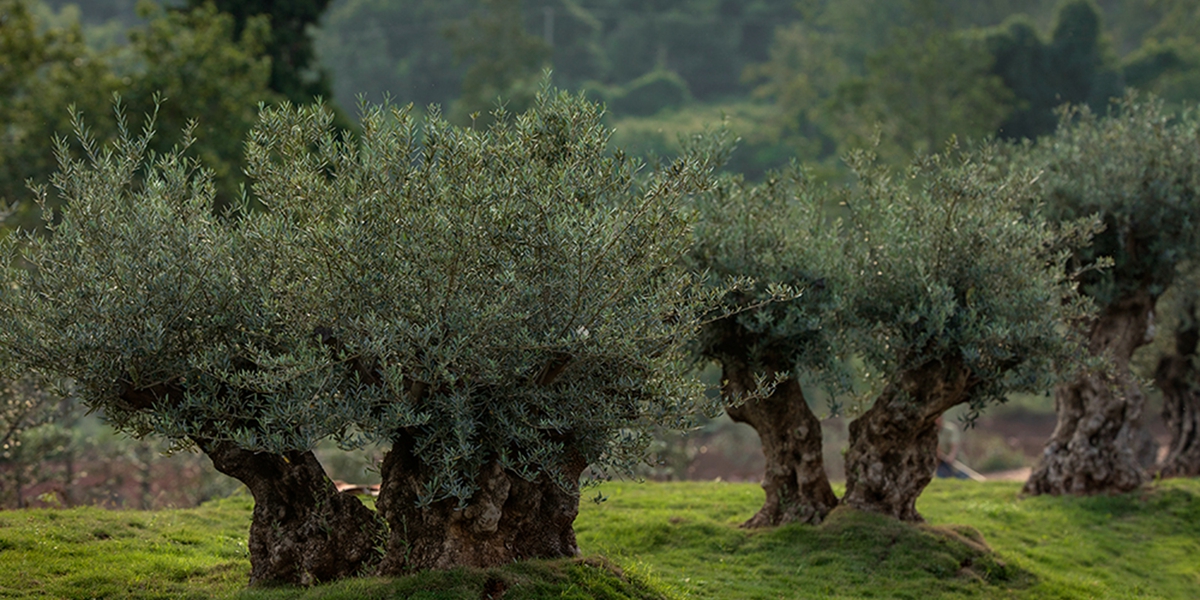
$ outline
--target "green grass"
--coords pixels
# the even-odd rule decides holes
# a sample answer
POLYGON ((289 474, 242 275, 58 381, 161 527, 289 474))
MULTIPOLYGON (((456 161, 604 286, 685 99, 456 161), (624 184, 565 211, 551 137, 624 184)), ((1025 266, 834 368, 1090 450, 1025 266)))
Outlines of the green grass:
POLYGON ((917 505, 930 523, 916 528, 873 515, 838 510, 820 527, 790 526, 750 532, 736 527, 757 509, 763 494, 755 485, 722 483, 606 484, 598 490, 607 500, 593 503, 597 490, 587 491, 576 527, 585 559, 518 563, 497 569, 425 573, 401 579, 363 578, 310 589, 244 589, 249 569, 245 541, 251 501, 243 495, 194 509, 146 512, 87 509, 0 512, 0 598, 187 598, 234 597, 246 599, 305 598, 481 598, 486 590, 504 589, 504 598, 688 598, 692 599, 861 598, 1196 598, 1200 589, 1200 480, 1164 482, 1132 494, 1090 498, 1017 498, 1018 483, 979 483, 935 480, 917 505))
POLYGON ((42 509, 22 511, 0 511, 0 598, 110 598, 129 597, 152 598, 206 598, 216 594, 229 594, 245 586, 249 573, 247 541, 251 503, 249 497, 237 497, 190 510, 134 511, 109 511, 97 508, 80 508, 68 510, 42 509))

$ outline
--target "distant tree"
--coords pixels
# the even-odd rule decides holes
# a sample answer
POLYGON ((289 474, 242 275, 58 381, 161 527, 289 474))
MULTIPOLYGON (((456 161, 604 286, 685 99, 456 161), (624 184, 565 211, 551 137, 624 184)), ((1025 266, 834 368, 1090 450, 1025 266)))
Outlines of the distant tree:
POLYGON ((252 582, 312 583, 359 573, 381 559, 383 572, 498 564, 520 558, 577 554, 573 525, 584 468, 627 470, 643 455, 652 427, 686 424, 700 389, 673 365, 682 360, 682 347, 723 290, 704 291, 678 264, 692 242, 684 200, 709 186, 716 149, 698 143, 679 160, 653 172, 609 149, 598 106, 548 90, 520 117, 499 113, 489 129, 463 129, 446 124, 434 110, 419 128, 407 110, 371 109, 363 121, 361 138, 345 140, 321 107, 265 109, 246 146, 254 195, 269 208, 230 222, 211 217, 214 184, 198 162, 175 153, 149 155, 149 136, 133 136, 124 125, 115 144, 104 148, 84 138, 85 158, 75 159, 61 146, 62 169, 52 180, 69 202, 52 234, 5 244, 6 277, 0 288, 0 353, 22 366, 75 379, 82 400, 134 435, 156 434, 205 451, 218 469, 246 483, 256 500, 249 544, 252 582), (327 436, 350 448, 371 440, 389 443, 378 507, 388 533, 357 499, 337 493, 310 449, 327 436))
POLYGON ((935 472, 938 418, 949 409, 965 403, 971 416, 1005 399, 1007 393, 1041 391, 1080 351, 1078 339, 1065 324, 1087 316, 1088 304, 1076 294, 1066 271, 1069 254, 1057 249, 1087 237, 1095 223, 1081 222, 1059 228, 1021 212, 1033 195, 1034 170, 997 171, 988 151, 957 157, 944 153, 918 161, 903 178, 871 165, 869 154, 855 153, 849 161, 860 179, 859 190, 849 201, 852 244, 850 271, 856 276, 848 292, 847 329, 852 347, 878 385, 874 402, 849 425, 850 441, 845 458, 846 490, 842 504, 911 521, 921 520, 914 503, 935 472))
POLYGON ((1134 350, 1147 343, 1156 299, 1175 281, 1179 265, 1196 259, 1200 246, 1196 224, 1200 219, 1200 124, 1193 112, 1178 118, 1167 113, 1158 99, 1142 100, 1129 94, 1103 118, 1084 107, 1074 107, 1062 114, 1059 130, 1033 147, 1029 158, 1040 171, 1040 198, 1050 219, 1063 221, 1095 214, 1106 226, 1090 247, 1077 249, 1072 262, 1087 269, 1108 257, 1114 262, 1112 268, 1087 270, 1080 289, 1098 305, 1100 314, 1079 324, 1087 337, 1089 353, 1109 363, 1106 370, 1085 373, 1055 389, 1058 427, 1024 489, 1029 494, 1092 494, 1132 490, 1148 479, 1138 457, 1143 442, 1144 398, 1128 366, 1134 350))
POLYGON ((10 205, 17 204, 17 210, 9 216, 11 225, 27 225, 38 222, 34 203, 21 201, 31 197, 25 182, 31 178, 43 178, 54 170, 55 161, 51 139, 55 134, 70 132, 70 121, 66 108, 70 103, 85 111, 105 111, 118 82, 105 59, 89 49, 84 42, 80 27, 42 29, 25 0, 0 0, 0 13, 4 18, 0 31, 0 102, 0 214, 10 205))
POLYGON ((271 59, 264 55, 270 32, 266 18, 259 16, 238 24, 230 15, 217 12, 212 3, 188 11, 143 11, 148 23, 129 31, 130 44, 114 60, 115 71, 124 79, 120 94, 129 114, 141 115, 157 111, 157 122, 163 133, 151 141, 151 149, 164 154, 180 141, 178 134, 194 119, 192 152, 212 173, 217 195, 217 210, 229 207, 240 197, 240 186, 245 185, 243 147, 245 137, 257 120, 257 104, 278 102, 284 97, 271 91, 271 59), (156 98, 164 101, 158 107, 156 98))
POLYGON ((1184 0, 1156 0, 1152 5, 1157 11, 1157 24, 1149 31, 1136 50, 1123 57, 1121 68, 1127 85, 1140 90, 1151 92, 1172 104, 1188 104, 1200 99, 1200 7, 1184 0))
POLYGON ((849 67, 836 51, 836 36, 800 21, 777 29, 766 61, 752 65, 745 70, 745 79, 756 84, 753 94, 757 98, 770 99, 777 109, 777 116, 771 124, 779 139, 785 140, 796 149, 798 155, 806 159, 820 159, 837 153, 837 145, 830 132, 826 118, 825 104, 851 72, 849 67))
POLYGON ((1114 56, 1105 41, 1100 11, 1091 0, 1068 0, 1059 6, 1050 40, 1044 41, 1029 18, 1016 17, 1001 27, 985 34, 986 42, 995 61, 989 71, 999 77, 1015 97, 1015 109, 999 124, 998 135, 1007 139, 1033 139, 1053 132, 1057 122, 1054 110, 1065 103, 1087 104, 1095 110, 1104 110, 1111 97, 1122 95, 1122 87, 1114 56))
POLYGON ((929 23, 928 27, 897 32, 895 43, 868 57, 866 75, 843 81, 828 103, 831 120, 844 148, 863 147, 878 133, 880 140, 879 152, 893 162, 902 163, 914 154, 938 152, 952 136, 981 139, 991 134, 1010 109, 1011 95, 999 78, 990 74, 991 58, 981 46, 964 35, 929 23))
POLYGON ((52 382, 26 373, 0 384, 0 505, 8 504, 22 509, 28 506, 24 491, 30 486, 53 480, 59 494, 54 500, 66 506, 72 506, 76 501, 73 485, 77 476, 74 463, 75 453, 81 440, 74 428, 85 413, 70 390, 70 382, 52 382), (47 469, 48 464, 61 463, 61 468, 47 469), (5 488, 11 487, 11 496, 5 488))
POLYGON ((454 103, 451 113, 452 119, 461 124, 470 123, 472 114, 487 118, 499 102, 512 111, 522 111, 530 106, 537 91, 551 51, 543 40, 524 31, 520 0, 484 0, 479 9, 464 22, 450 27, 446 34, 454 46, 456 58, 469 65, 463 78, 461 97, 454 103))
POLYGON ((270 58, 269 88, 296 104, 309 104, 317 95, 333 102, 333 95, 328 75, 318 64, 310 31, 318 22, 332 0, 187 0, 188 12, 213 5, 219 11, 233 16, 233 28, 229 41, 235 42, 243 37, 247 29, 256 30, 260 36, 263 31, 261 19, 266 17, 269 33, 262 47, 262 54, 270 58))
MULTIPOLYGON (((798 18, 794 0, 759 0, 747 1, 671 0, 649 3, 633 0, 523 0, 516 9, 523 34, 545 45, 545 60, 537 62, 535 73, 540 73, 544 61, 552 67, 557 85, 572 89, 600 86, 621 87, 652 72, 667 71, 680 75, 699 100, 720 100, 744 93, 740 78, 747 63, 764 60, 776 26, 798 18)), ((473 28, 468 21, 472 12, 487 14, 482 3, 463 0, 349 0, 332 4, 326 21, 316 35, 321 57, 338 76, 334 83, 344 104, 361 92, 376 100, 388 92, 395 98, 421 105, 432 103, 449 104, 460 94, 467 65, 456 63, 453 44, 443 34, 473 28)), ((485 113, 495 100, 491 96, 483 106, 485 113)))
POLYGON ((1162 40, 1172 39, 1189 38, 1194 41, 1200 41, 1200 7, 1188 0, 1153 0, 1151 4, 1155 8, 1159 18, 1157 23, 1149 33, 1150 37, 1162 40))
POLYGON ((696 343, 697 357, 720 363, 728 415, 735 421, 749 424, 759 433, 767 463, 762 485, 767 496, 763 508, 743 526, 761 527, 793 522, 820 523, 838 503, 825 472, 820 422, 807 403, 801 383, 818 375, 835 393, 846 390, 846 375, 839 361, 836 336, 845 301, 845 290, 852 285, 845 268, 840 227, 825 217, 834 198, 824 187, 811 183, 798 168, 768 175, 762 185, 747 184, 740 176, 726 178, 696 202, 698 217, 690 264, 719 282, 736 277, 753 277, 755 287, 739 289, 724 298, 730 315, 704 325, 696 343), (800 296, 786 302, 771 302, 777 286, 788 286, 798 291, 800 296))
POLYGON ((456 58, 454 46, 446 35, 448 28, 460 22, 477 8, 478 3, 467 0, 444 0, 437 2, 417 0, 349 0, 331 4, 320 29, 313 33, 322 62, 336 75, 332 82, 340 102, 348 107, 355 104, 360 94, 372 102, 379 103, 389 96, 397 101, 422 106, 433 104, 449 106, 462 92, 462 79, 466 68, 456 58))
MULTIPOLYGON (((121 94, 127 110, 134 115, 156 111, 155 98, 165 99, 157 119, 166 132, 152 141, 152 149, 163 153, 179 142, 178 134, 191 118, 197 120, 192 150, 214 174, 220 206, 227 206, 239 196, 239 186, 244 183, 242 140, 256 119, 255 105, 280 99, 268 89, 269 61, 261 55, 261 40, 266 34, 264 19, 252 21, 236 42, 232 42, 233 20, 209 7, 188 11, 144 11, 147 23, 129 30, 129 45, 102 55, 88 49, 77 24, 70 29, 43 29, 21 0, 3 0, 8 20, 0 31, 0 57, 13 67, 0 72, 0 123, 5 144, 0 144, 0 206, 19 205, 9 224, 28 227, 39 223, 37 209, 25 181, 46 179, 56 167, 52 139, 72 133, 69 106, 88 115, 109 113, 114 92, 121 94)), ((97 119, 91 134, 102 141, 116 134, 109 120, 97 119)), ((52 192, 49 207, 57 207, 60 201, 52 192)))

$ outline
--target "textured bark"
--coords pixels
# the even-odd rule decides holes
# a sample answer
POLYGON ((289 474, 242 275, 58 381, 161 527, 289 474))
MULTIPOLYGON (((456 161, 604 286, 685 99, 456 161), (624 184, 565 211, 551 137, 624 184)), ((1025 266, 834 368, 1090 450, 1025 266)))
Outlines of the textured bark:
MULTIPOLYGON (((1191 477, 1200 476, 1200 393, 1197 369, 1195 365, 1197 347, 1200 342, 1200 325, 1193 321, 1175 332, 1175 352, 1161 359, 1156 370, 1155 381, 1164 396, 1163 417, 1171 437, 1167 455, 1159 468, 1159 473, 1164 477, 1191 477)), ((1195 304, 1190 304, 1185 309, 1185 314, 1195 314, 1195 304)))
POLYGON ((282 455, 249 452, 230 443, 196 439, 197 444, 212 460, 217 470, 246 484, 255 499, 249 542, 251 565, 250 584, 290 584, 309 585, 359 574, 369 569, 380 558, 376 548, 384 539, 382 525, 371 511, 352 495, 338 493, 312 452, 293 452, 282 455))
POLYGON ((1028 494, 1074 494, 1081 495, 1130 491, 1147 480, 1147 475, 1138 460, 1144 437, 1142 417, 1145 399, 1130 370, 1129 362, 1135 350, 1149 341, 1148 335, 1154 301, 1150 293, 1140 292, 1108 306, 1092 324, 1089 333, 1089 352, 1096 356, 1107 355, 1112 361, 1109 374, 1086 373, 1075 380, 1058 386, 1055 391, 1058 423, 1023 491, 1028 494))
POLYGON ((934 361, 900 375, 898 379, 885 387, 870 409, 849 424, 850 443, 846 458, 846 492, 842 499, 843 504, 857 509, 885 514, 902 520, 918 522, 923 520, 915 508, 916 499, 931 480, 936 467, 936 451, 939 429, 936 419, 950 408, 967 400, 972 384, 970 372, 957 361, 934 361))
MULTIPOLYGON (((771 396, 750 400, 725 410, 733 420, 751 425, 759 434, 765 459, 765 470, 762 486, 766 495, 764 506, 742 527, 769 527, 791 522, 819 524, 839 502, 830 485, 823 463, 821 423, 807 405, 801 386, 793 377, 777 385, 771 396)), ((732 397, 753 389, 754 382, 748 369, 731 367, 728 363, 723 370, 727 396, 732 397)))
MULTIPOLYGON (((495 461, 484 467, 478 479, 479 489, 462 508, 455 499, 440 500, 424 506, 419 505, 419 496, 433 474, 419 462, 405 443, 397 442, 385 458, 381 467, 382 482, 377 508, 390 527, 387 551, 381 567, 382 573, 397 575, 423 569, 448 569, 461 566, 487 568, 523 559, 568 557, 580 554, 572 524, 580 508, 578 490, 565 490, 547 477, 540 476, 532 482, 506 471, 495 461)), ((567 482, 576 483, 586 464, 582 459, 565 467, 564 477, 567 482)))

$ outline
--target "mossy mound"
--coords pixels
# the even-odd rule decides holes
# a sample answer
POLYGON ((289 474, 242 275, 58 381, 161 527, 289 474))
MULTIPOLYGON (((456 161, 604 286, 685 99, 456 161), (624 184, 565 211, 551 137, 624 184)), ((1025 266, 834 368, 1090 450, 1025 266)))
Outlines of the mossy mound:
POLYGON ((1023 587, 1033 582, 1032 575, 1003 561, 991 548, 977 529, 966 525, 937 526, 906 523, 889 517, 839 506, 817 529, 818 545, 823 547, 838 546, 842 556, 857 556, 864 562, 863 567, 900 572, 926 572, 939 579, 960 578, 979 580, 987 583, 1009 587, 1023 587), (873 561, 875 565, 864 564, 873 561))
POLYGON ((386 599, 403 598, 417 600, 518 600, 555 599, 584 600, 598 599, 615 600, 665 600, 666 596, 652 583, 636 575, 628 574, 603 557, 593 556, 574 559, 524 561, 492 569, 459 569, 448 571, 429 571, 398 578, 362 578, 345 580, 313 588, 247 589, 235 596, 240 599, 308 598, 325 600, 344 599, 386 599))

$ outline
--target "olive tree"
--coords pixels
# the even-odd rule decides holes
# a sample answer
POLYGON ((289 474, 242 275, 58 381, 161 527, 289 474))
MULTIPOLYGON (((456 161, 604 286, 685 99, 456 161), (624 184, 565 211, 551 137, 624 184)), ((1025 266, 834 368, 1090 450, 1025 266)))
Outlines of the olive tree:
POLYGON ((675 162, 650 172, 622 153, 610 153, 598 106, 544 89, 531 110, 517 117, 500 112, 484 131, 450 126, 435 109, 419 124, 407 108, 365 108, 360 137, 338 133, 321 107, 264 109, 246 145, 253 196, 268 208, 229 222, 212 217, 213 187, 209 175, 180 151, 158 156, 145 151, 152 132, 132 136, 121 118, 119 142, 99 148, 79 126, 83 159, 60 144, 60 171, 52 181, 69 204, 50 234, 6 245, 7 263, 20 256, 31 268, 9 265, 0 295, 0 350, 40 372, 75 378, 81 398, 135 436, 153 433, 206 452, 218 469, 246 483, 256 500, 250 535, 251 581, 315 582, 362 572, 379 560, 383 573, 463 565, 488 566, 520 558, 577 554, 573 528, 582 471, 626 470, 639 459, 653 424, 683 425, 693 408, 699 385, 670 366, 683 359, 681 347, 722 290, 706 291, 678 265, 692 240, 682 202, 709 185, 716 149, 699 142, 675 162), (310 449, 326 437, 352 448, 368 441, 388 442, 377 515, 334 489, 310 449))
POLYGON ((610 154, 599 108, 582 100, 541 92, 532 110, 515 118, 500 111, 487 131, 451 127, 434 114, 417 133, 407 110, 369 112, 357 148, 338 142, 316 113, 270 112, 248 146, 255 194, 272 209, 262 227, 302 232, 284 244, 264 232, 262 252, 301 256, 303 276, 286 283, 287 292, 336 357, 354 372, 357 403, 345 410, 363 437, 392 444, 381 468, 383 480, 377 508, 390 526, 384 572, 465 564, 483 566, 529 556, 563 556, 578 552, 571 525, 577 510, 579 476, 588 464, 598 471, 630 469, 644 451, 653 425, 680 426, 690 411, 697 385, 671 369, 701 314, 720 291, 706 292, 676 265, 690 245, 690 222, 681 211, 686 198, 708 186, 718 150, 699 144, 671 165, 647 174, 623 153, 610 154))
POLYGON ((1093 225, 1083 220, 1058 228, 1022 211, 1033 195, 1034 171, 996 169, 989 150, 942 154, 920 159, 903 177, 871 165, 868 155, 857 153, 849 161, 859 177, 859 186, 847 204, 851 211, 850 267, 854 276, 846 318, 849 343, 878 384, 874 400, 850 425, 843 504, 912 521, 921 520, 914 503, 934 474, 939 415, 964 403, 974 415, 1013 392, 1040 392, 1058 369, 1068 368, 1078 343, 1065 323, 1086 315, 1087 303, 1076 294, 1065 264, 1070 255, 1061 248, 1086 239, 1093 225))
POLYGON ((1157 361, 1153 373, 1154 382, 1163 395, 1162 415, 1170 436, 1165 457, 1158 466, 1158 473, 1164 477, 1194 477, 1200 475, 1200 371, 1197 364, 1197 353, 1200 348, 1200 306, 1198 272, 1192 264, 1181 267, 1181 274, 1159 300, 1156 307, 1157 321, 1157 361))
POLYGON ((1112 259, 1112 268, 1087 270, 1079 288, 1099 307, 1099 315, 1078 324, 1086 336, 1089 354, 1103 358, 1106 368, 1084 373, 1055 389, 1058 424, 1024 490, 1031 494, 1086 494, 1125 491, 1139 487, 1148 477, 1137 457, 1142 440, 1144 397, 1128 365, 1135 350, 1150 341, 1155 301, 1174 280, 1181 262, 1195 259, 1200 251, 1200 126, 1194 111, 1178 116, 1165 112, 1160 101, 1127 96, 1104 118, 1081 107, 1067 110, 1055 135, 1040 140, 1025 158, 1042 171, 1039 194, 1050 219, 1065 220, 1096 214, 1105 226, 1091 246, 1077 248, 1071 261, 1084 268, 1103 258, 1112 259))
POLYGON ((289 308, 278 303, 274 280, 256 279, 253 266, 270 257, 252 255, 245 246, 250 224, 224 223, 211 216, 215 194, 212 175, 182 153, 192 136, 185 131, 183 148, 161 156, 148 151, 153 131, 133 134, 119 109, 117 142, 99 145, 77 118, 76 127, 82 158, 75 158, 64 139, 58 142, 59 171, 51 180, 67 207, 57 220, 42 188, 38 199, 47 217, 49 234, 10 235, 4 246, 5 280, 0 296, 0 346, 15 364, 46 376, 74 378, 78 396, 120 429, 139 436, 160 432, 181 446, 194 444, 209 455, 218 470, 244 481, 257 500, 249 542, 253 581, 305 581, 349 575, 371 562, 380 529, 373 515, 354 498, 339 496, 309 449, 316 440, 345 425, 339 422, 291 422, 278 409, 303 400, 324 407, 336 399, 338 362, 317 360, 324 352, 313 332, 287 320, 289 308), (269 448, 254 438, 286 429, 310 443, 269 448))
POLYGON ((760 436, 766 461, 762 485, 767 496, 763 508, 743 525, 749 527, 773 526, 788 522, 819 523, 838 504, 824 468, 821 424, 806 400, 801 382, 816 375, 836 393, 847 388, 835 341, 846 282, 840 225, 825 216, 837 199, 825 187, 812 183, 798 167, 770 175, 760 184, 748 184, 740 177, 724 177, 712 191, 695 201, 698 218, 690 260, 695 269, 707 272, 715 284, 736 277, 753 277, 753 284, 728 294, 723 300, 730 315, 705 323, 694 348, 699 359, 716 361, 721 365, 726 411, 733 420, 751 425, 760 436), (769 301, 778 293, 772 286, 789 286, 800 293, 784 303, 769 301))

